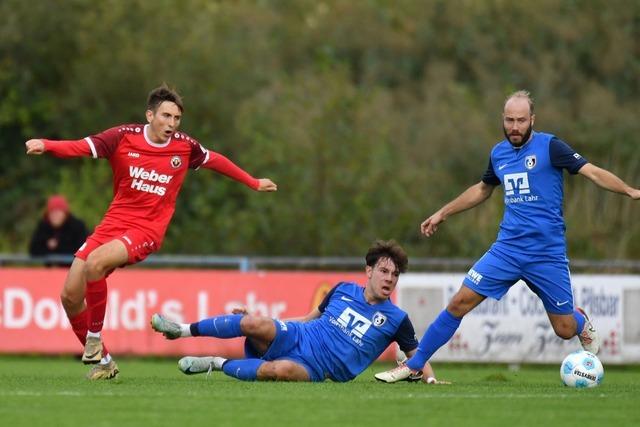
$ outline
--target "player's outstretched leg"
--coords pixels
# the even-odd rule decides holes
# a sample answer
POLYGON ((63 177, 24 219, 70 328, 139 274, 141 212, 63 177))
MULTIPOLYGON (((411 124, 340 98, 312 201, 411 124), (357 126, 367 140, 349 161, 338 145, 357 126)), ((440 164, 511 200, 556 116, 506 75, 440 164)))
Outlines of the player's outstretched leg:
POLYGON ((167 339, 172 340, 179 338, 183 336, 189 336, 191 335, 183 335, 183 329, 186 329, 180 323, 174 322, 170 320, 164 316, 156 313, 151 318, 151 322, 152 329, 163 334, 167 339))
POLYGON ((178 361, 178 366, 181 372, 187 375, 199 374, 200 373, 209 373, 213 371, 222 371, 222 365, 228 360, 224 358, 215 356, 202 357, 185 356, 178 361))
POLYGON ((406 362, 391 370, 374 374, 377 380, 389 383, 394 383, 400 381, 416 381, 422 379, 422 374, 421 369, 434 353, 452 337, 460 324, 461 318, 455 317, 445 308, 429 327, 420 341, 418 348, 413 357, 406 362))
POLYGON ((191 324, 174 322, 162 315, 155 313, 151 319, 151 325, 154 330, 163 334, 166 338, 171 340, 183 337, 209 336, 219 338, 233 338, 243 336, 240 323, 244 315, 240 314, 224 315, 208 318, 191 324))
MULTIPOLYGON (((582 315, 584 318, 584 325, 581 330, 577 330, 577 335, 584 350, 588 351, 596 355, 599 352, 600 342, 597 332, 595 328, 584 310, 580 307, 576 307, 575 311, 579 314, 574 314, 574 316, 582 315)), ((577 323, 580 325, 581 321, 577 323)))
POLYGON ((254 381, 258 379, 258 370, 266 361, 259 359, 251 359, 229 360, 218 356, 200 357, 186 356, 179 360, 178 364, 179 370, 188 375, 203 373, 209 374, 213 371, 222 371, 227 375, 245 381, 254 381))

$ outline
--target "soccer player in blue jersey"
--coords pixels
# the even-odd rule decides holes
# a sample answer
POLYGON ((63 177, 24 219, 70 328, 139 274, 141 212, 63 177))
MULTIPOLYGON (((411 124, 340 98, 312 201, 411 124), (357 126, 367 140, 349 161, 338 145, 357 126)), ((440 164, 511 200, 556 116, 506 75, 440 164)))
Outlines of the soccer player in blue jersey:
POLYGON ((468 272, 461 287, 446 307, 429 327, 421 340, 416 354, 404 364, 392 370, 375 374, 380 381, 395 382, 406 378, 416 371, 443 345, 453 336, 464 316, 489 296, 498 300, 521 278, 541 300, 556 334, 566 340, 578 335, 584 350, 598 353, 599 341, 595 329, 582 309, 574 306, 566 249, 563 213, 563 168, 571 174, 581 174, 606 190, 626 195, 636 200, 640 198, 640 190, 631 187, 613 174, 590 163, 563 141, 550 134, 532 131, 535 119, 533 102, 528 92, 518 91, 509 96, 505 103, 503 115, 504 140, 493 147, 487 169, 480 182, 470 187, 423 222, 420 227, 423 234, 431 237, 437 230, 439 225, 452 215, 473 208, 489 198, 496 186, 503 184, 505 209, 497 240, 468 272))
MULTIPOLYGON (((179 362, 179 369, 187 375, 217 370, 241 380, 320 381, 327 379, 340 382, 350 381, 363 371, 393 342, 397 342, 401 350, 410 356, 414 354, 418 345, 413 326, 406 313, 391 302, 390 297, 396 286, 400 273, 406 271, 408 260, 404 251, 395 241, 376 241, 366 255, 366 286, 345 282, 338 283, 326 296, 320 305, 303 318, 285 321, 247 314, 245 310, 237 310, 235 314, 218 316, 190 324, 175 323, 158 314, 153 314, 151 322, 152 328, 169 339, 196 336, 209 336, 219 338, 245 337, 245 359, 230 360, 219 357, 184 357, 179 362)), ((429 362, 424 364, 414 375, 408 376, 406 380, 423 380, 428 383, 438 383, 429 362)))

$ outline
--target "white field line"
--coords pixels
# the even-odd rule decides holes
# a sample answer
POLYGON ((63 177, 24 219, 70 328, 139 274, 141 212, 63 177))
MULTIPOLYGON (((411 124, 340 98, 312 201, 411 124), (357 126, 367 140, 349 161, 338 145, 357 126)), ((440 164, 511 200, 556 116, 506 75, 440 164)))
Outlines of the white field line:
MULTIPOLYGON (((433 399, 508 399, 576 399, 585 397, 583 393, 573 393, 543 394, 524 394, 510 393, 488 394, 441 393, 435 394, 399 394, 394 396, 384 395, 362 395, 358 396, 358 400, 382 400, 380 401, 415 399, 422 399, 426 400, 433 399)), ((0 396, 13 397, 51 397, 55 396, 66 397, 80 397, 84 398, 94 396, 154 396, 172 396, 174 393, 166 392, 156 392, 148 393, 113 391, 104 390, 93 392, 69 390, 63 390, 47 392, 18 390, 0 391, 0 396)), ((293 400, 325 400, 316 396, 301 396, 292 397, 293 400)), ((210 393, 204 391, 200 392, 189 392, 184 394, 191 396, 210 396, 210 393)), ((602 393, 596 396, 599 398, 606 398, 608 395, 602 393)), ((270 399, 270 396, 260 396, 260 400, 270 399)), ((272 397, 276 400, 280 400, 280 397, 272 397)), ((325 398, 330 401, 332 398, 325 398)))

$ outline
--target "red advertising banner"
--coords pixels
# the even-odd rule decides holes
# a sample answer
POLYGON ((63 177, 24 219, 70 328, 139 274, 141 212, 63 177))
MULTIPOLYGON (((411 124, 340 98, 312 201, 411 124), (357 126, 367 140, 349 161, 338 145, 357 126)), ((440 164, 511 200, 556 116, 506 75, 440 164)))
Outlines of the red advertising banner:
MULTIPOLYGON (((108 278, 109 293, 103 338, 113 355, 219 355, 234 357, 242 355, 242 339, 223 340, 201 337, 169 341, 151 330, 149 323, 151 315, 156 312, 165 314, 177 321, 188 323, 207 317, 228 313, 235 307, 244 306, 253 314, 283 319, 302 316, 317 306, 328 291, 339 281, 353 281, 364 284, 366 277, 363 273, 305 272, 260 272, 244 273, 232 271, 124 269, 116 272, 108 278)), ((71 329, 59 299, 59 294, 66 275, 66 269, 2 268, 0 272, 0 353, 40 353, 44 354, 81 353, 81 347, 71 329)), ((394 358, 388 350, 382 357, 394 358)))

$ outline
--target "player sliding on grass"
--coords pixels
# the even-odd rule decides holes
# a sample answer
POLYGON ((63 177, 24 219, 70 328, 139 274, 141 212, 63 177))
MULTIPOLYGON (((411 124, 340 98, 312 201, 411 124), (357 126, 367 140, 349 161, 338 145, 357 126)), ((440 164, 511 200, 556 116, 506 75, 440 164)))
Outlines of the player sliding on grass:
POLYGON ((377 379, 388 382, 395 382, 411 376, 443 345, 453 336, 463 317, 487 297, 499 299, 521 278, 542 301, 556 335, 564 339, 569 339, 577 335, 585 350, 595 353, 600 349, 596 331, 583 310, 574 307, 564 235, 565 227, 562 210, 563 198, 563 168, 574 174, 580 173, 604 189, 626 195, 634 199, 640 199, 640 190, 632 188, 610 172, 589 163, 565 143, 552 135, 532 131, 535 118, 532 100, 527 92, 520 91, 513 94, 506 100, 503 115, 503 129, 506 138, 492 149, 488 167, 481 181, 468 189, 421 223, 421 232, 431 237, 448 217, 476 206, 489 198, 497 185, 503 184, 505 210, 497 240, 485 254, 469 271, 460 289, 424 334, 416 354, 406 363, 393 370, 376 374, 377 379))
POLYGON ((107 296, 106 278, 115 268, 139 262, 160 248, 168 225, 174 212, 177 197, 188 169, 206 168, 221 173, 258 191, 276 191, 277 187, 270 179, 255 179, 224 156, 203 147, 194 139, 178 130, 184 108, 180 96, 165 86, 152 90, 148 98, 146 116, 148 124, 132 124, 116 126, 101 133, 78 140, 60 141, 33 139, 26 142, 27 155, 38 155, 46 152, 62 158, 87 156, 109 159, 113 173, 113 199, 102 221, 75 254, 61 294, 61 300, 74 332, 85 348, 82 361, 87 364, 98 364, 86 375, 90 379, 110 379, 118 375, 118 368, 101 339, 107 296))
MULTIPOLYGON (((406 313, 392 303, 390 297, 396 286, 400 272, 405 272, 408 261, 404 250, 394 241, 377 241, 366 254, 366 286, 343 282, 335 286, 326 296, 319 306, 303 318, 286 321, 250 315, 243 310, 236 310, 234 314, 215 317, 190 324, 175 323, 158 314, 152 315, 151 324, 154 330, 162 333, 168 339, 197 336, 209 336, 224 339, 244 336, 246 359, 230 360, 220 357, 184 357, 179 362, 179 369, 186 374, 194 374, 216 370, 241 380, 322 381, 326 379, 342 382, 351 380, 365 370, 394 340, 407 355, 413 355, 418 344, 413 327, 406 313)), ((437 383, 431 366, 427 362, 422 368, 426 382, 437 383)), ((417 381, 424 377, 421 370, 405 379, 417 381)))

